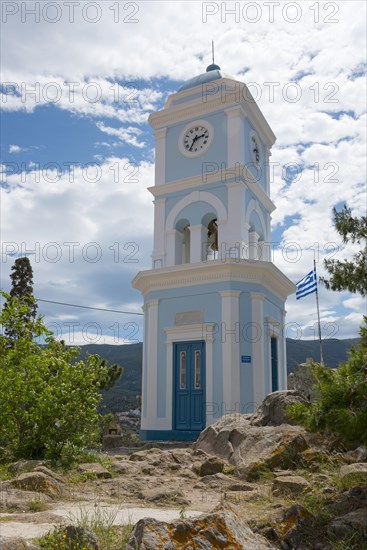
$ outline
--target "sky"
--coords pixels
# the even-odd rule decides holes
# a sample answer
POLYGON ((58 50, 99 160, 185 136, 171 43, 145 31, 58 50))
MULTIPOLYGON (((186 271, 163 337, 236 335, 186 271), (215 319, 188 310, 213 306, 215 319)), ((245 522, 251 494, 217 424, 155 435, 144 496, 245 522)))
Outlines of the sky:
MULTIPOLYGON (((357 246, 343 244, 333 225, 332 208, 348 205, 356 217, 366 214, 365 156, 366 152, 366 2, 288 2, 112 1, 2 1, 1 6, 1 174, 1 289, 9 292, 11 267, 17 257, 28 254, 34 271, 34 294, 38 301, 38 312, 44 316, 46 326, 69 344, 121 344, 142 341, 142 297, 130 284, 138 271, 150 269, 153 240, 153 198, 147 189, 154 184, 154 144, 152 132, 147 120, 150 113, 162 109, 169 94, 177 91, 184 81, 204 72, 211 59, 211 40, 215 41, 215 60, 223 71, 246 83, 278 139, 272 149, 271 197, 277 208, 272 216, 272 261, 295 283, 309 272, 315 259, 319 276, 325 274, 322 260, 351 258, 357 246), (50 301, 96 308, 92 310, 51 303, 50 301)), ((319 285, 322 337, 348 338, 356 336, 367 304, 360 296, 344 292, 332 292, 319 285)), ((317 339, 315 294, 296 302, 295 294, 287 299, 286 336, 294 338, 317 339)))

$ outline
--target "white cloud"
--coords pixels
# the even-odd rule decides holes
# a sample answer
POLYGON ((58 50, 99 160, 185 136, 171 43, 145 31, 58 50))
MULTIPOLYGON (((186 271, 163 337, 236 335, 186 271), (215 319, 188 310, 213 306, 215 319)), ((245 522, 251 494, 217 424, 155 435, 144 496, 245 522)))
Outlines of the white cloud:
MULTIPOLYGON (((75 168, 73 181, 66 173, 54 185, 43 178, 36 182, 37 163, 33 163, 34 172, 22 183, 19 176, 7 177, 9 189, 3 193, 4 205, 3 237, 5 242, 24 243, 31 249, 39 242, 41 259, 34 267, 39 295, 54 295, 56 286, 61 301, 106 304, 114 309, 127 303, 138 310, 141 298, 129 285, 137 269, 150 267, 153 209, 147 187, 154 183, 153 165, 140 162, 138 182, 128 169, 128 155, 108 158, 114 147, 128 145, 144 152, 148 113, 162 107, 166 92, 166 80, 188 79, 204 71, 210 60, 211 38, 215 38, 216 60, 224 70, 249 84, 251 90, 259 91, 258 103, 278 138, 271 159, 275 164, 274 179, 271 183, 272 198, 277 207, 272 220, 274 229, 282 229, 281 250, 274 252, 274 262, 294 281, 307 273, 316 253, 319 273, 323 274, 322 259, 329 253, 328 242, 341 243, 332 223, 332 206, 346 201, 357 215, 362 215, 365 205, 365 80, 359 72, 364 63, 366 2, 356 1, 330 3, 307 1, 298 4, 302 16, 296 24, 286 21, 294 12, 284 12, 284 2, 275 8, 274 21, 269 22, 269 7, 258 1, 260 19, 255 23, 246 20, 242 10, 237 21, 226 3, 214 3, 216 13, 203 22, 204 2, 157 2, 137 2, 138 11, 134 16, 127 4, 110 2, 94 3, 102 9, 98 23, 87 22, 94 10, 84 11, 86 1, 75 6, 74 22, 69 22, 69 7, 60 2, 61 16, 59 23, 49 23, 53 11, 42 13, 38 24, 30 14, 21 24, 21 7, 3 26, 3 39, 7 52, 2 65, 2 82, 15 84, 16 92, 0 96, 3 110, 34 113, 37 107, 52 102, 63 111, 92 118, 103 133, 115 140, 98 144, 95 153, 102 163, 100 179, 95 183, 88 181, 80 168, 75 168), (102 259, 94 263, 83 257, 83 245, 97 242, 102 248, 102 259), (62 259, 55 264, 42 257, 51 241, 62 246, 62 259), (283 166, 291 161, 303 168, 300 178, 290 182, 285 181, 283 166), (294 262, 284 252, 288 242, 296 242, 302 255, 294 262), (132 242, 138 245, 138 264, 123 261, 133 250, 122 246, 132 242), (69 261, 66 242, 79 242, 74 263, 69 261), (115 243, 119 243, 119 262, 114 263, 115 243), (293 101, 291 92, 301 91, 298 101, 293 101), (127 22, 128 17, 137 19, 136 23, 127 22)), ((362 304, 346 293, 333 293, 320 289, 320 300, 324 322, 338 323, 340 335, 356 335, 362 304), (353 311, 344 318, 340 312, 343 307, 353 311)), ((288 322, 297 322, 305 330, 315 319, 313 296, 298 303, 293 296, 287 302, 288 322)), ((340 247, 339 257, 350 256, 356 248, 340 247)), ((86 321, 89 314, 80 312, 77 318, 86 321)), ((54 308, 44 306, 48 315, 54 315, 54 308)), ((102 323, 103 314, 96 312, 95 317, 102 323)), ((255 17, 250 9, 247 18, 255 17)))
POLYGON ((24 150, 20 146, 16 145, 10 145, 9 148, 9 152, 10 154, 14 153, 18 153, 24 150))

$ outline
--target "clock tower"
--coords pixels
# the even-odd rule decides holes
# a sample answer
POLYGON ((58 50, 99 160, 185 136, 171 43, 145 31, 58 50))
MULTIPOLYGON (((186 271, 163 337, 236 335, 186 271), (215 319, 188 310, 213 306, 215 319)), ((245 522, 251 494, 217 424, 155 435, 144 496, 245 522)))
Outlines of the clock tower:
POLYGON ((154 130, 156 148, 155 185, 148 189, 154 197, 154 247, 152 257, 152 269, 138 273, 132 283, 144 296, 144 330, 141 439, 193 440, 208 425, 225 414, 252 412, 270 392, 286 388, 285 299, 295 291, 295 286, 271 261, 270 219, 274 206, 269 194, 269 157, 275 136, 245 84, 223 73, 217 65, 211 64, 204 73, 187 81, 177 92, 169 96, 163 109, 150 115, 149 122, 154 130))

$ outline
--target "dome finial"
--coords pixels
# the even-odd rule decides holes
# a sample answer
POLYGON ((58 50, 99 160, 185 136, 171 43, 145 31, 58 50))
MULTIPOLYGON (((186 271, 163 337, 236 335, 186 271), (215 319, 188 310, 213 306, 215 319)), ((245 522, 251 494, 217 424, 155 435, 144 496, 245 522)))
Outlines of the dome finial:
POLYGON ((206 68, 206 72, 208 72, 214 70, 220 70, 220 68, 219 66, 215 64, 214 57, 214 42, 212 39, 212 64, 211 64, 206 68))

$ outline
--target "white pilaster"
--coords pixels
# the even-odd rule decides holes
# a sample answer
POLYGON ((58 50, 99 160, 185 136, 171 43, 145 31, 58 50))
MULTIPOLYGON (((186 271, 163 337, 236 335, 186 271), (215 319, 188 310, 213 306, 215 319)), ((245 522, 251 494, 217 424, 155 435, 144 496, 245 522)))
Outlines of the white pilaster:
POLYGON ((142 418, 141 429, 149 429, 149 425, 151 425, 152 420, 157 418, 157 401, 158 395, 157 391, 158 349, 158 311, 159 299, 146 301, 147 326, 146 343, 146 358, 147 362, 146 367, 146 382, 147 394, 146 399, 147 405, 145 418, 142 418))
POLYGON ((253 367, 254 393, 254 401, 258 407, 263 400, 265 396, 264 369, 265 368, 264 361, 264 331, 265 329, 263 321, 263 306, 264 294, 260 293, 250 292, 251 299, 252 311, 252 341, 253 359, 252 363, 253 367))
POLYGON ((164 233, 165 217, 165 198, 161 198, 153 201, 154 207, 154 248, 152 256, 152 265, 153 269, 156 268, 165 267, 165 237, 164 233))
POLYGON ((227 136, 228 164, 229 167, 234 166, 237 164, 244 164, 245 144, 245 136, 243 118, 244 120, 244 112, 241 107, 237 106, 225 110, 227 117, 227 136))
POLYGON ((165 176, 166 154, 166 140, 167 128, 161 128, 154 131, 155 140, 155 148, 156 152, 155 159, 155 185, 159 186, 165 184, 165 176))
POLYGON ((222 355, 223 381, 223 412, 235 411, 240 412, 240 333, 239 314, 239 301, 240 291, 229 291, 220 291, 221 299, 222 320, 221 331, 222 355))

